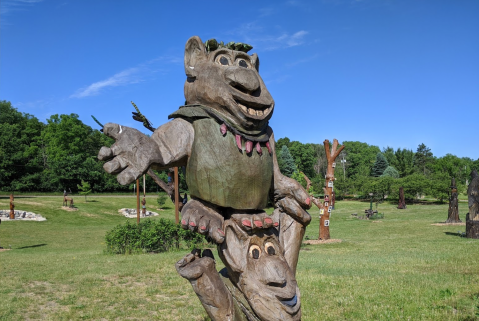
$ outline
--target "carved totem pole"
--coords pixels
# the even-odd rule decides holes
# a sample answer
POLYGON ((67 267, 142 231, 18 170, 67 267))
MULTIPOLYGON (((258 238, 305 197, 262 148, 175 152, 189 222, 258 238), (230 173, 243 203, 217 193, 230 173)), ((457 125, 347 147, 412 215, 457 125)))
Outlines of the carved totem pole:
POLYGON ((105 124, 103 132, 117 141, 109 148, 103 146, 99 153, 99 159, 108 161, 103 165, 106 171, 116 175, 120 184, 129 184, 151 168, 159 170, 177 166, 186 166, 186 178, 191 198, 182 208, 182 227, 207 236, 218 244, 218 254, 226 268, 217 273, 212 251, 193 251, 175 265, 181 277, 188 279, 206 311, 212 320, 301 320, 300 295, 295 276, 300 246, 305 230, 311 219, 306 210, 310 208, 311 201, 306 192, 297 182, 281 174, 276 160, 274 134, 268 123, 273 113, 274 102, 259 74, 259 61, 256 54, 248 55, 251 46, 240 43, 220 43, 209 39, 205 44, 196 35, 186 42, 184 65, 187 78, 184 87, 186 104, 168 117, 173 120, 157 128, 150 138, 135 129, 111 123, 105 124), (264 212, 270 196, 276 209, 271 217, 264 212))
POLYGON ((344 145, 338 149, 338 143, 337 139, 334 139, 332 149, 330 152, 330 145, 329 140, 326 139, 323 143, 324 145, 328 165, 326 174, 325 185, 323 189, 324 193, 324 214, 320 217, 319 236, 319 240, 326 240, 330 239, 330 232, 329 227, 330 217, 333 207, 333 202, 335 202, 335 196, 333 193, 334 182, 335 178, 334 179, 335 160, 340 153, 344 149, 344 145))
POLYGON ((471 174, 471 182, 468 187, 467 191, 468 199, 469 212, 466 217, 466 237, 471 238, 479 239, 479 175, 475 169, 471 174))
POLYGON ((451 193, 449 199, 448 218, 445 223, 458 223, 463 222, 459 219, 458 204, 458 196, 456 184, 454 178, 452 178, 451 181, 451 193))

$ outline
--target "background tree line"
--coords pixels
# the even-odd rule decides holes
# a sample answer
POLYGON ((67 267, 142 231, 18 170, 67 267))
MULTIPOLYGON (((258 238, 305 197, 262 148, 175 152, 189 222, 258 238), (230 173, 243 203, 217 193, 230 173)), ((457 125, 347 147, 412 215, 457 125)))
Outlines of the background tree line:
MULTIPOLYGON (((41 122, 35 116, 17 111, 8 101, 0 101, 0 190, 7 191, 63 192, 63 190, 77 192, 78 188, 82 181, 88 182, 94 192, 126 192, 133 189, 133 185, 123 186, 117 183, 115 176, 106 173, 102 167, 104 163, 97 159, 98 152, 102 146, 111 146, 114 141, 97 130, 83 123, 76 114, 62 115, 54 114, 45 123, 41 122)), ((147 176, 147 191, 157 191, 157 184, 147 176)), ((168 176, 164 173, 159 174, 165 181, 168 176)))
MULTIPOLYGON (((420 144, 415 151, 407 149, 388 147, 381 149, 377 146, 355 141, 343 141, 345 147, 336 160, 335 175, 336 179, 334 187, 338 198, 342 198, 353 195, 361 198, 369 198, 371 192, 375 200, 382 200, 388 197, 394 199, 398 198, 399 187, 404 187, 405 197, 411 201, 426 195, 436 198, 441 201, 447 200, 450 190, 451 178, 454 177, 459 191, 465 193, 468 185, 470 172, 474 169, 479 170, 479 159, 473 160, 467 157, 460 158, 452 154, 448 154, 442 157, 435 157, 430 149, 425 144, 420 144)), ((304 144, 297 141, 290 141, 288 137, 279 139, 276 144, 279 166, 283 174, 292 177, 305 184, 299 172, 303 172, 311 179, 314 193, 321 194, 327 167, 326 156, 323 144, 304 144)))
MULTIPOLYGON (((76 114, 64 115, 53 114, 45 123, 39 121, 35 116, 17 111, 8 101, 0 101, 0 191, 26 191, 59 192, 64 190, 76 192, 82 181, 88 182, 94 192, 132 191, 132 186, 122 186, 117 183, 115 176, 106 173, 102 168, 103 162, 98 161, 97 154, 101 146, 111 146, 113 140, 82 122, 76 114)), ((415 151, 406 149, 388 147, 381 149, 377 146, 355 141, 344 141, 345 148, 338 157, 335 169, 335 189, 337 197, 354 196, 369 198, 369 193, 374 193, 374 198, 383 199, 387 196, 397 198, 398 190, 401 185, 404 189, 406 197, 411 200, 426 194, 444 201, 448 196, 451 178, 455 176, 459 191, 465 192, 471 170, 479 168, 479 159, 475 160, 466 157, 460 158, 450 154, 437 158, 428 147, 421 143, 415 151)), ((276 141, 276 148, 280 169, 283 174, 296 179, 304 184, 301 171, 311 179, 314 193, 321 194, 327 167, 326 157, 323 144, 304 144, 285 137, 276 141)), ((147 191, 158 191, 157 185, 147 176, 147 191)), ((182 170, 181 172, 180 189, 186 189, 182 170)), ((167 173, 158 173, 162 179, 167 180, 167 173)))

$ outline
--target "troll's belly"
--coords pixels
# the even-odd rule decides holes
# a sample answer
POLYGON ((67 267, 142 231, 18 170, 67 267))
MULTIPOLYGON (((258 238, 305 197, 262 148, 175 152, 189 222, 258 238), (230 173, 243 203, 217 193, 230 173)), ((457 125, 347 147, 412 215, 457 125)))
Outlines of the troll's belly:
POLYGON ((262 209, 266 207, 269 190, 272 183, 273 171, 273 163, 272 156, 268 153, 268 149, 263 145, 261 156, 254 147, 252 153, 246 154, 243 142, 243 151, 239 150, 236 144, 234 135, 228 132, 224 137, 220 132, 218 123, 211 119, 200 119, 193 122, 195 133, 195 138, 186 171, 186 179, 191 196, 198 198, 223 207, 231 207, 237 209, 262 209))

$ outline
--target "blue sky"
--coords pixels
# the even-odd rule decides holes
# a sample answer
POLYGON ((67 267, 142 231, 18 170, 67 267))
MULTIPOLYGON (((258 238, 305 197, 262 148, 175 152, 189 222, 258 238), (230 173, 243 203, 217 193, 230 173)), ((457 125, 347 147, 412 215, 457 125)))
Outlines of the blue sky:
POLYGON ((446 1, 347 0, 299 1, 168 1, 84 0, 80 1, 48 0, 1 0, 0 5, 0 99, 10 101, 19 111, 32 114, 44 121, 52 115, 76 113, 84 123, 97 128, 90 115, 95 115, 102 123, 113 122, 142 129, 141 124, 131 120, 132 99, 156 127, 167 121, 167 116, 184 103, 183 86, 185 79, 183 64, 184 45, 190 36, 197 35, 204 41, 213 38, 227 42, 238 41, 251 44, 261 60, 260 73, 277 104, 270 123, 277 139, 285 136, 306 143, 322 143, 325 138, 343 141, 359 141, 383 147, 416 149, 423 142, 439 157, 449 153, 462 157, 479 158, 478 120, 479 106, 479 0, 446 1))

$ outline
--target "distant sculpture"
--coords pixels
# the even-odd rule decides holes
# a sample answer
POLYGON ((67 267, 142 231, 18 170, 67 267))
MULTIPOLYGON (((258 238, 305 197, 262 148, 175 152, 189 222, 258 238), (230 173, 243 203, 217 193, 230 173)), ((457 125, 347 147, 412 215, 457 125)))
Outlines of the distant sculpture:
POLYGON ((466 237, 470 238, 479 239, 479 176, 476 170, 471 172, 471 181, 469 185, 467 190, 468 200, 469 212, 466 216, 466 237))
POLYGON ((455 178, 451 178, 451 193, 449 199, 448 218, 445 223, 458 223, 463 222, 459 219, 458 204, 458 196, 457 189, 455 181, 455 178))
POLYGON ((142 206, 142 211, 143 217, 146 213, 146 199, 144 196, 141 202, 142 206))
POLYGON ((14 208, 15 208, 14 201, 14 195, 12 194, 10 194, 10 211, 9 216, 11 220, 15 219, 15 215, 14 208))
POLYGON ((399 189, 399 196, 398 209, 405 209, 407 208, 405 200, 404 191, 403 187, 401 186, 399 189))
POLYGON ((68 196, 67 198, 68 194, 66 190, 64 190, 63 197, 63 205, 61 206, 68 206, 68 202, 70 203, 69 207, 72 208, 74 207, 74 203, 73 198, 69 197, 68 196))
POLYGON ((191 37, 186 44, 184 61, 187 78, 184 89, 187 104, 169 116, 173 120, 161 126, 149 137, 132 128, 110 123, 104 125, 103 132, 117 141, 109 148, 103 146, 99 153, 99 159, 109 161, 104 164, 105 171, 118 175, 117 180, 122 184, 129 184, 151 168, 161 170, 176 166, 186 166, 186 181, 192 199, 183 206, 181 223, 183 227, 207 236, 218 244, 218 254, 226 267, 218 274, 211 251, 193 251, 175 265, 179 274, 188 279, 211 320, 301 320, 300 295, 295 276, 301 242, 311 218, 306 211, 312 204, 306 192, 296 181, 281 174, 276 160, 274 134, 268 123, 274 108, 274 102, 259 74, 259 61, 256 54, 250 55, 245 53, 253 47, 240 43, 219 43, 215 40, 209 40, 204 44, 199 37, 191 37), (264 210, 270 195, 276 209, 271 217, 264 210))

